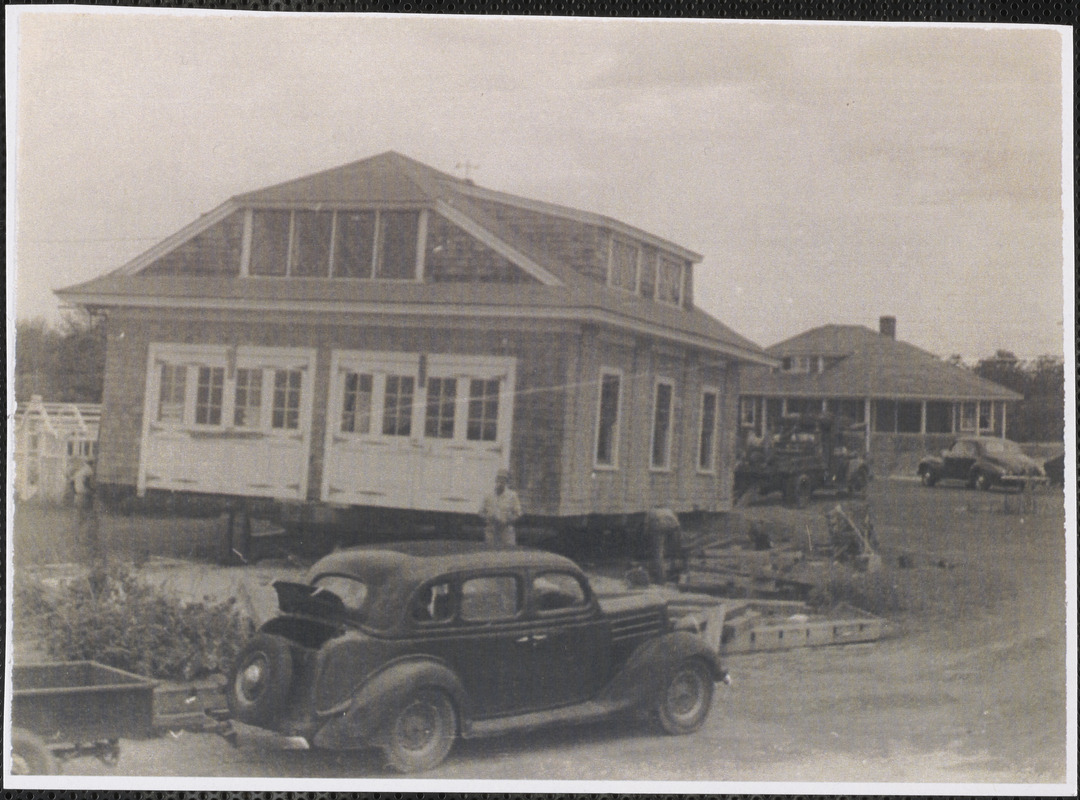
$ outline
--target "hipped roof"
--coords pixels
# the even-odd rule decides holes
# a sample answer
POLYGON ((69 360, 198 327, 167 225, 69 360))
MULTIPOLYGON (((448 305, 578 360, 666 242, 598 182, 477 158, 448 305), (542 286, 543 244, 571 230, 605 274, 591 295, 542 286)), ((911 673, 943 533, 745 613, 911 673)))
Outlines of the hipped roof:
POLYGON ((802 397, 856 397, 969 400, 1022 400, 1022 396, 1002 386, 981 378, 964 368, 947 363, 926 351, 859 325, 825 325, 766 348, 766 352, 778 359, 790 356, 820 356, 842 359, 822 372, 810 374, 787 373, 758 367, 745 369, 740 376, 740 391, 742 395, 802 397))
POLYGON ((449 315, 465 309, 486 316, 575 318, 630 327, 756 363, 773 364, 762 349, 701 310, 676 308, 608 287, 589 279, 485 211, 477 201, 497 202, 589 225, 606 227, 639 238, 691 262, 701 259, 696 253, 617 221, 591 213, 484 189, 393 152, 237 196, 128 264, 104 276, 56 291, 66 301, 91 306, 131 306, 250 309, 271 312, 280 309, 381 313, 427 313, 449 315), (421 206, 461 215, 534 265, 540 284, 506 285, 477 283, 433 284, 318 278, 159 276, 137 274, 139 270, 232 212, 245 208, 343 207, 421 206))

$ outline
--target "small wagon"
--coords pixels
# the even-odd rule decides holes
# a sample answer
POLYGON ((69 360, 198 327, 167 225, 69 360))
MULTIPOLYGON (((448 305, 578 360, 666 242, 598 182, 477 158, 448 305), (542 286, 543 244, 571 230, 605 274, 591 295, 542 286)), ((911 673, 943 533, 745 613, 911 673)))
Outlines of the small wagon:
POLYGON ((59 771, 59 763, 79 756, 95 756, 109 765, 119 760, 119 738, 147 738, 153 733, 153 682, 135 674, 91 661, 14 665, 12 675, 12 773, 17 774, 53 774, 59 771))

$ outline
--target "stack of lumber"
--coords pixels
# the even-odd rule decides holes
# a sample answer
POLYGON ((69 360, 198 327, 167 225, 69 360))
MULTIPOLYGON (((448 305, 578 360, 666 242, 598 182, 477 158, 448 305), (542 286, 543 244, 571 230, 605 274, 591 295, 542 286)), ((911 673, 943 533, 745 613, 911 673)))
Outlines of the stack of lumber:
POLYGON ((754 550, 728 546, 718 542, 703 547, 687 558, 686 568, 680 578, 680 588, 685 590, 730 596, 774 595, 789 591, 790 581, 785 581, 784 574, 805 557, 803 553, 791 547, 776 547, 766 550, 754 550))

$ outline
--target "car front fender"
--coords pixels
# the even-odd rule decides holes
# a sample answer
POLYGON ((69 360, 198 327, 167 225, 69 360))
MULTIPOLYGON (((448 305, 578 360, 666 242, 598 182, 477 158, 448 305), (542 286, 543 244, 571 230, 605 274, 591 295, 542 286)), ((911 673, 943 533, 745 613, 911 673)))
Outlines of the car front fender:
POLYGON ((708 667, 714 681, 719 682, 727 679, 727 672, 723 667, 716 652, 710 648, 700 635, 684 630, 677 630, 645 642, 632 653, 623 667, 602 692, 599 699, 626 702, 640 707, 659 695, 672 668, 688 658, 698 658, 708 667))
POLYGON ((468 713, 467 696, 457 675, 445 664, 431 658, 412 658, 390 664, 359 687, 346 705, 328 713, 329 720, 316 734, 314 742, 316 746, 328 749, 354 749, 383 743, 394 713, 411 694, 423 688, 436 688, 447 692, 464 723, 468 713))

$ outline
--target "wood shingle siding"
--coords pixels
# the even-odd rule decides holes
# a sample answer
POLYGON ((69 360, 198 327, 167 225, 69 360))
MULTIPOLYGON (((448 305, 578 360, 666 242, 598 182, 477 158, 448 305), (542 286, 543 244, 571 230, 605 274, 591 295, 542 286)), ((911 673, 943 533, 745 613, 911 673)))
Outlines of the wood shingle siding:
POLYGON ((211 275, 234 276, 240 273, 244 231, 244 213, 238 211, 164 255, 142 270, 142 275, 211 275))

